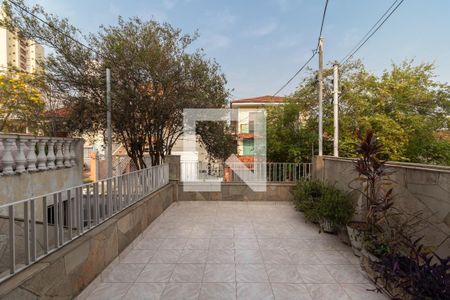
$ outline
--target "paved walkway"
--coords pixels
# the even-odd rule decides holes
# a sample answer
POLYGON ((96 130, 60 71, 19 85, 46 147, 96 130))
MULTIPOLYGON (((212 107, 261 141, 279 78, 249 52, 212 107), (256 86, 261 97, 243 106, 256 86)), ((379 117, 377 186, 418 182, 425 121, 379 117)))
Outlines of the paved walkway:
POLYGON ((342 244, 334 235, 319 234, 316 226, 304 222, 302 215, 294 210, 289 203, 255 202, 180 202, 171 206, 80 295, 79 299, 233 299, 334 299, 386 299, 380 294, 369 290, 373 287, 359 267, 358 260, 352 253, 350 248, 342 244))

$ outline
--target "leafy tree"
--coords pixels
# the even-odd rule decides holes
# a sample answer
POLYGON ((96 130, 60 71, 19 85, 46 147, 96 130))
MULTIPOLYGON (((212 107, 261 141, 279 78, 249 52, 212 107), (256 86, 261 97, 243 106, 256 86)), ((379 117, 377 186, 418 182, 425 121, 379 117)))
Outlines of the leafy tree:
POLYGON ((0 131, 7 132, 23 132, 27 131, 36 132, 41 126, 45 104, 41 97, 40 88, 42 84, 38 77, 11 69, 0 74, 0 131))
MULTIPOLYGON (((424 163, 445 164, 450 165, 448 151, 450 144, 448 140, 436 138, 435 134, 438 130, 450 128, 450 86, 444 83, 440 83, 434 80, 434 65, 429 63, 415 64, 413 60, 391 65, 391 69, 384 71, 380 77, 368 72, 360 61, 355 61, 340 67, 340 113, 339 117, 340 135, 340 156, 354 157, 353 147, 356 141, 356 134, 357 129, 365 131, 373 130, 384 145, 384 159, 424 163)), ((318 120, 317 83, 316 73, 312 72, 302 82, 296 92, 290 97, 289 102, 298 107, 298 111, 309 115, 302 129, 311 133, 313 142, 317 143, 318 120)), ((332 69, 324 69, 324 154, 332 154, 333 133, 332 69)), ((305 153, 310 153, 311 144, 299 145, 305 153)), ((292 139, 280 137, 280 142, 292 146, 292 139)), ((282 118, 278 120, 279 124, 283 124, 282 118)))
MULTIPOLYGON (((47 13, 39 5, 28 9, 47 21, 51 26, 44 25, 20 10, 10 7, 6 10, 9 16, 7 26, 17 27, 22 35, 54 48, 55 52, 49 55, 45 62, 46 78, 53 93, 71 113, 68 124, 70 130, 80 133, 92 133, 104 131, 106 126, 105 83, 105 68, 110 67, 112 74, 112 128, 114 139, 125 146, 126 151, 138 168, 146 167, 143 157, 145 151, 149 153, 153 164, 159 164, 164 156, 170 153, 173 146, 182 133, 183 125, 182 113, 184 108, 213 108, 225 106, 228 92, 225 88, 225 78, 216 62, 206 58, 202 50, 191 49, 197 35, 183 34, 180 29, 174 28, 170 24, 132 18, 128 20, 119 19, 117 25, 101 27, 98 33, 91 34, 85 38, 91 49, 87 49, 69 37, 76 37, 82 34, 66 20, 47 13)), ((23 1, 15 1, 24 6, 23 1)))

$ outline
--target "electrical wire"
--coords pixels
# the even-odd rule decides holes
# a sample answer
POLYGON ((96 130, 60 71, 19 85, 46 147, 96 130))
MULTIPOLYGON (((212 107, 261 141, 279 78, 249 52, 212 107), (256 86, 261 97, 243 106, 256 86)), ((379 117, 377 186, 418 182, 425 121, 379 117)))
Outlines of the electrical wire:
POLYGON ((405 0, 401 0, 392 10, 392 8, 398 1, 399 0, 395 0, 393 3, 379 19, 366 34, 355 46, 345 57, 341 60, 340 65, 344 64, 358 52, 364 45, 381 27, 390 17, 399 7, 404 1, 405 0), (381 23, 379 22, 383 20, 381 23), (388 14, 387 16, 385 15, 388 14), (379 24, 378 26, 376 25, 379 24))
POLYGON ((69 39, 81 46, 100 56, 101 56, 99 52, 81 42, 74 38, 70 35, 64 32, 63 31, 44 20, 26 8, 11 0, 6 0, 10 3, 16 7, 30 15, 44 24, 50 28, 57 31, 69 39))
POLYGON ((322 16, 321 24, 319 32, 318 41, 318 43, 316 47, 313 51, 313 53, 311 57, 306 61, 304 65, 302 65, 290 79, 273 94, 273 97, 277 95, 292 82, 299 73, 308 65, 318 52, 319 45, 320 41, 320 39, 322 36, 323 28, 327 10, 329 0, 326 0, 322 16))

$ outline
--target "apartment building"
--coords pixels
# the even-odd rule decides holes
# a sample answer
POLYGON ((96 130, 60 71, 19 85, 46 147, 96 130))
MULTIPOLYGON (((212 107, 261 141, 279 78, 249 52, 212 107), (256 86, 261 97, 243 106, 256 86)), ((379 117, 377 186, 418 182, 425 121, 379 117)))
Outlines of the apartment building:
MULTIPOLYGON (((31 40, 22 39, 15 33, 10 32, 5 28, 0 28, 0 71, 4 71, 8 67, 14 67, 21 71, 32 73, 38 72, 40 67, 38 62, 44 58, 44 48, 39 44, 31 40)), ((0 18, 4 18, 4 15, 0 9, 0 18)))

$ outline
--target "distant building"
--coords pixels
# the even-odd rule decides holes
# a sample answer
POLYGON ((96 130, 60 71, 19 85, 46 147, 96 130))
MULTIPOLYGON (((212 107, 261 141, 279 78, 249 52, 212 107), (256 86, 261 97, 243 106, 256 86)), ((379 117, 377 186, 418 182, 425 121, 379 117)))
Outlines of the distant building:
MULTIPOLYGON (((14 67, 21 71, 32 73, 39 72, 39 66, 38 62, 44 59, 44 48, 39 44, 31 40, 20 39, 17 33, 13 33, 4 28, 0 28, 0 71, 4 71, 8 67, 14 67)), ((0 7, 0 18, 4 19, 4 14, 0 7)))
POLYGON ((261 96, 259 97, 240 99, 231 101, 230 107, 234 109, 238 109, 238 113, 237 120, 234 124, 237 140, 237 156, 244 162, 253 162, 254 158, 254 124, 256 112, 257 110, 282 105, 285 103, 285 97, 275 96, 261 96))

